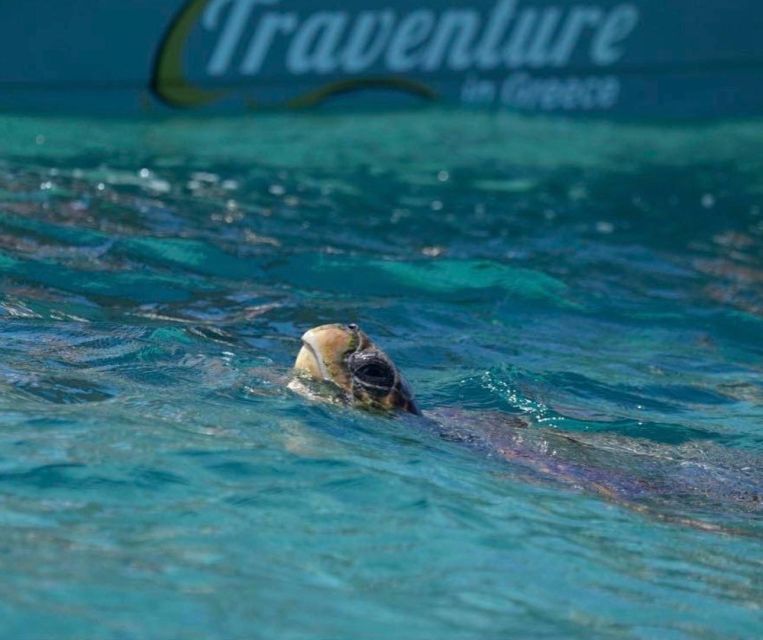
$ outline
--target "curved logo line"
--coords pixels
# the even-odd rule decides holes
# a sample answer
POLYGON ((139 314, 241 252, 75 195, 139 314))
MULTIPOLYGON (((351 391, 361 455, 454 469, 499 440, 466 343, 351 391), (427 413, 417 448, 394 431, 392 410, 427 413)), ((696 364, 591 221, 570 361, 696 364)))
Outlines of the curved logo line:
POLYGON ((437 99, 437 93, 425 84, 400 77, 366 77, 362 78, 340 80, 323 86, 295 97, 283 103, 286 107, 295 108, 308 108, 321 103, 336 95, 371 89, 390 90, 407 93, 429 100, 437 99))
POLYGON ((160 45, 154 66, 151 83, 151 88, 158 98, 167 104, 177 107, 190 107, 199 106, 213 102, 223 97, 228 92, 204 90, 194 86, 186 80, 183 68, 183 55, 187 40, 208 0, 190 0, 178 13, 170 25, 160 45))

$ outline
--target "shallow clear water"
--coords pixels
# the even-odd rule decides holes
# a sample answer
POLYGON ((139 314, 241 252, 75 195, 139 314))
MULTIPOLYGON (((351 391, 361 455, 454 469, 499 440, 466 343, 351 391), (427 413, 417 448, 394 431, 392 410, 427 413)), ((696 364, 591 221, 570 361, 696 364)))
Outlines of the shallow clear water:
POLYGON ((762 478, 763 420, 763 123, 670 127, 551 122, 510 116, 428 111, 415 113, 156 121, 1 118, 0 178, 0 618, 4 637, 49 638, 751 638, 763 622, 762 478), (331 321, 359 322, 403 368, 422 406, 469 430, 499 424, 501 415, 524 414, 532 442, 553 446, 565 432, 593 448, 559 450, 564 466, 548 466, 556 454, 540 446, 523 460, 441 438, 423 420, 394 418, 310 402, 284 388, 303 330, 331 321))

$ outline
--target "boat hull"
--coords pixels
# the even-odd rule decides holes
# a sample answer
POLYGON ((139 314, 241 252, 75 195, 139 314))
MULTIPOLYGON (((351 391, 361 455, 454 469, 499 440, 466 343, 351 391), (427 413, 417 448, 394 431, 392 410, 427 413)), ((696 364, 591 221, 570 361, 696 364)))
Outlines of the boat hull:
POLYGON ((137 0, 117 5, 96 0, 72 0, 68 3, 28 0, 13 7, 13 19, 5 19, 0 48, 7 63, 0 75, 0 107, 6 110, 93 113, 231 113, 275 109, 390 107, 435 103, 539 113, 637 118, 700 118, 757 116, 763 108, 763 5, 753 0, 738 0, 731 5, 720 0, 674 0, 667 6, 662 0, 618 1, 477 0, 382 3, 377 0, 360 0, 351 4, 332 0, 137 0))

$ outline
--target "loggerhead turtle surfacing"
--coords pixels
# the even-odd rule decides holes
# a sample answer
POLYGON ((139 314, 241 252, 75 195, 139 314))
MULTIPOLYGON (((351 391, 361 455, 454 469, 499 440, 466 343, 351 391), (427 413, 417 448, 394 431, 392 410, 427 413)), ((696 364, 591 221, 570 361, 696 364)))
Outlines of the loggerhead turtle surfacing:
POLYGON ((411 422, 435 431, 439 437, 465 445, 488 456, 510 462, 534 480, 552 482, 602 496, 611 501, 659 519, 705 530, 758 536, 763 518, 763 482, 760 459, 753 454, 709 444, 687 443, 677 446, 606 434, 569 433, 535 426, 524 417, 493 412, 471 412, 452 407, 444 407, 421 411, 406 380, 390 357, 355 324, 328 324, 311 329, 302 336, 302 345, 295 362, 291 389, 308 397, 371 410, 410 415, 411 422), (716 517, 731 516, 735 526, 715 523, 716 517), (737 527, 739 522, 752 527, 737 527))

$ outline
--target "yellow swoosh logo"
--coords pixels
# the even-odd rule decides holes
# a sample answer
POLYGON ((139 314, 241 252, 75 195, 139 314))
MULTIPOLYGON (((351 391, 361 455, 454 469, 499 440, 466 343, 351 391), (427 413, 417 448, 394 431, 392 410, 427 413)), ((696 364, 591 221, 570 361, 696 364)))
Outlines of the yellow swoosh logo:
POLYGON ((208 0, 191 0, 174 18, 164 37, 155 61, 151 85, 154 92, 160 99, 171 106, 182 107, 190 107, 199 106, 213 102, 223 97, 228 92, 205 90, 194 86, 185 80, 182 60, 186 42, 208 0))

